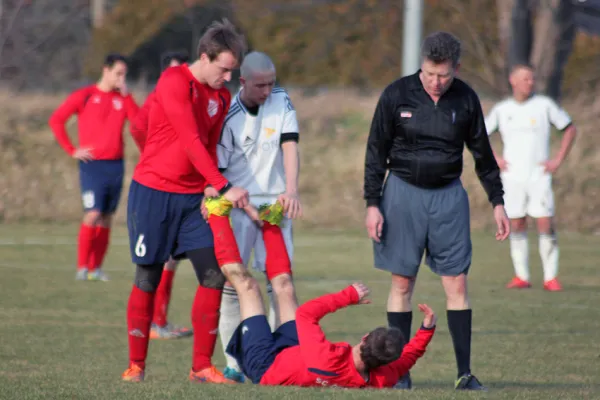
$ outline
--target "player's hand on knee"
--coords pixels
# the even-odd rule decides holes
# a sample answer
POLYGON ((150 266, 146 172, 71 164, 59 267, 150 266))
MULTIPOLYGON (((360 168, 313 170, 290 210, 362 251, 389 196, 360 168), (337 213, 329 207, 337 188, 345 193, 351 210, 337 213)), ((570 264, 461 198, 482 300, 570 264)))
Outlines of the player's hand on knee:
POLYGON ((435 326, 437 321, 437 318, 434 312, 428 305, 424 304, 419 304, 418 307, 420 311, 424 314, 423 325, 426 328, 431 328, 435 326))
POLYGON ((72 156, 72 157, 81 161, 86 162, 93 160, 92 150, 94 149, 90 148, 77 148, 74 152, 72 156))
POLYGON ((367 286, 362 283, 358 282, 352 285, 357 292, 359 297, 359 301, 358 304, 370 304, 371 302, 370 300, 366 298, 369 294, 370 292, 367 286))
POLYGON ((257 208, 250 204, 247 205, 247 206, 243 208, 246 213, 257 226, 262 227, 263 223, 263 222, 260 217, 260 214, 257 208))
POLYGON ((234 208, 245 208, 249 203, 249 195, 247 190, 240 187, 232 187, 231 189, 227 190, 223 196, 224 198, 232 203, 234 208))
POLYGON ((494 216, 497 226, 497 231, 495 236, 498 241, 504 241, 509 236, 510 232, 510 222, 506 213, 505 209, 503 205, 497 205, 494 209, 494 216))
POLYGON ((378 207, 374 206, 367 207, 366 225, 367 231, 370 238, 376 242, 380 242, 381 238, 384 220, 383 216, 380 211, 378 207))
POLYGON ((289 193, 285 192, 287 193, 282 194, 278 197, 278 201, 282 204, 284 210, 284 214, 290 219, 294 219, 298 218, 302 216, 302 210, 301 203, 299 197, 297 193, 289 193))

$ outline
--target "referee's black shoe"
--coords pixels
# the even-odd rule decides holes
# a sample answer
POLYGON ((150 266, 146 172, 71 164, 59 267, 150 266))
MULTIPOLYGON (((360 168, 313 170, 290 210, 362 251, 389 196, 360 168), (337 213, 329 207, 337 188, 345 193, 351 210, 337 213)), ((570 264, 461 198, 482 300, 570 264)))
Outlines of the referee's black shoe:
POLYGON ((410 373, 408 373, 401 377, 400 379, 396 384, 393 389, 401 389, 408 390, 412 389, 412 383, 410 375, 410 373))
POLYGON ((464 374, 456 380, 455 385, 455 390, 466 390, 483 391, 487 391, 487 388, 481 384, 475 376, 470 374, 464 374))

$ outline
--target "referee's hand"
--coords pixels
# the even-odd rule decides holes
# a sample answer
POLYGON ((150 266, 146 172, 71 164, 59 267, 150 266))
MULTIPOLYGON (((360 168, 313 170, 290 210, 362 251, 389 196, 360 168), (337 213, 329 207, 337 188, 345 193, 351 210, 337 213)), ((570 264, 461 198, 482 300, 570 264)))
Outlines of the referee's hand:
POLYGON ((497 231, 495 236, 497 241, 504 241, 509 236, 510 232, 510 222, 507 216, 505 209, 503 205, 497 205, 494 209, 494 216, 497 226, 497 231))
POLYGON ((367 208, 366 225, 367 231, 370 238, 376 242, 380 243, 381 238, 384 220, 383 216, 380 211, 378 207, 374 206, 370 206, 367 208))

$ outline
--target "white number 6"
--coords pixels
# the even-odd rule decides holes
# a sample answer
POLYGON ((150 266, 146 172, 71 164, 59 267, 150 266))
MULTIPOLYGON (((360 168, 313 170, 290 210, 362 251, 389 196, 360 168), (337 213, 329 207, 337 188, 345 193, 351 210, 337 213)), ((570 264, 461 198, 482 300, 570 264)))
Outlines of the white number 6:
POLYGON ((135 252, 136 256, 140 257, 144 257, 146 254, 146 246, 144 242, 144 238, 145 238, 144 234, 140 234, 136 243, 135 248, 135 252))

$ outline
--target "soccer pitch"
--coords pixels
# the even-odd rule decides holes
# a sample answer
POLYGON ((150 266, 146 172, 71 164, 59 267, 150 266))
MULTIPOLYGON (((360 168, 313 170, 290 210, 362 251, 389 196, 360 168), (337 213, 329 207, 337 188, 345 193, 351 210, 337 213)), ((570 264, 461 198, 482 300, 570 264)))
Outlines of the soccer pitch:
MULTIPOLYGON (((455 362, 446 322, 444 295, 439 279, 422 265, 413 303, 427 302, 438 314, 438 330, 427 352, 412 371, 414 389, 410 392, 330 389, 268 388, 251 385, 222 386, 193 384, 188 381, 192 344, 190 338, 173 341, 151 341, 145 382, 138 384, 120 382, 120 375, 127 366, 127 342, 125 310, 134 270, 129 258, 126 230, 122 226, 114 228, 105 265, 112 282, 75 282, 74 277, 77 225, 31 225, 5 224, 0 227, 0 268, 2 276, 0 290, 0 399, 250 399, 334 398, 351 399, 395 396, 412 399, 496 398, 505 399, 600 399, 600 276, 598 268, 600 246, 598 237, 564 234, 559 236, 563 293, 546 293, 541 288, 541 274, 536 235, 530 238, 530 259, 534 288, 522 291, 510 291, 503 288, 512 276, 508 243, 496 243, 491 233, 474 233, 474 261, 470 276, 470 290, 474 313, 472 371, 490 390, 487 394, 454 392, 455 362)), ((370 329, 386 323, 385 308, 389 286, 388 274, 373 269, 371 245, 363 232, 297 231, 294 267, 296 284, 301 302, 329 291, 337 291, 359 279, 370 287, 373 304, 347 308, 322 320, 329 340, 356 342, 370 329)), ((189 317, 196 281, 190 264, 184 260, 175 277, 170 314, 172 323, 190 325, 189 317)), ((215 361, 219 368, 225 362, 218 342, 215 361)), ((413 333, 420 323, 420 316, 415 306, 413 333)))

